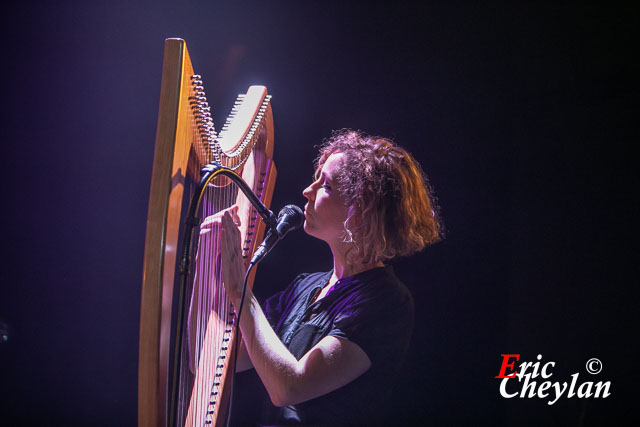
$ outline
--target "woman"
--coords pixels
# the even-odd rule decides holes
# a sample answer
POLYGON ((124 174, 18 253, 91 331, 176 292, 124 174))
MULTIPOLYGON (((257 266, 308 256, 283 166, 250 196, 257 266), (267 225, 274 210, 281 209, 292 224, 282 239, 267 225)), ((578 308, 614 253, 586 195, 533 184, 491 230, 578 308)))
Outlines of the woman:
MULTIPOLYGON (((247 289, 240 325, 244 344, 238 367, 251 363, 264 385, 274 406, 263 422, 269 424, 371 424, 380 419, 380 408, 384 407, 385 394, 408 346, 413 324, 413 301, 409 292, 385 263, 398 256, 408 256, 439 239, 440 228, 422 169, 410 154, 387 139, 371 137, 352 131, 342 131, 333 135, 320 149, 314 182, 302 192, 306 200, 304 229, 308 234, 327 242, 333 255, 333 271, 299 275, 286 289, 267 300, 264 312, 253 294, 247 289)), ((237 308, 245 271, 240 250, 240 234, 231 211, 222 217, 223 273, 225 287, 237 308)))

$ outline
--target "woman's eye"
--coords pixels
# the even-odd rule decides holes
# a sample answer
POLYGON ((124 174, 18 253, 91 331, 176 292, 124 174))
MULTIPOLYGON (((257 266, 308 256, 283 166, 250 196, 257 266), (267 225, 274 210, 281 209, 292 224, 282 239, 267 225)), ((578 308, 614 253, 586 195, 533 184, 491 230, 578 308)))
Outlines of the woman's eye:
POLYGON ((327 190, 331 190, 331 187, 327 184, 323 184, 322 187, 323 188, 327 190))

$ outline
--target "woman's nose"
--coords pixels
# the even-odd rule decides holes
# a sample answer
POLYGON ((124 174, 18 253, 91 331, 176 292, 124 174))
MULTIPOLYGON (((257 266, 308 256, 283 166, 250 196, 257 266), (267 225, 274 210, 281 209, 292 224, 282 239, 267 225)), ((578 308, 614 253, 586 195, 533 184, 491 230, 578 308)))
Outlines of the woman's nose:
POLYGON ((310 200, 311 200, 313 193, 313 183, 306 188, 304 189, 302 193, 304 197, 310 200))

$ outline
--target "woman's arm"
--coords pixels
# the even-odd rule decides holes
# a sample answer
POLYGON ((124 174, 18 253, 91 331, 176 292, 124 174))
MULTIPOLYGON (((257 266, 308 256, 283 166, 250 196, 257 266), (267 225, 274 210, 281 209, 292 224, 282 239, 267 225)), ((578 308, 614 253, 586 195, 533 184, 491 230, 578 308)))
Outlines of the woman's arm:
POLYGON ((238 352, 235 367, 235 372, 240 372, 248 370, 253 369, 253 365, 248 354, 246 347, 242 339, 239 344, 238 352))
MULTIPOLYGON (((262 381, 274 405, 285 406, 306 401, 342 387, 362 374, 372 365, 365 352, 356 344, 347 340, 330 336, 325 337, 299 360, 292 355, 273 330, 251 290, 247 289, 240 320, 240 327, 245 345, 251 361, 262 381)), ((229 214, 225 213, 222 220, 222 268, 225 287, 235 306, 239 305, 245 270, 240 251, 240 233, 229 214)))

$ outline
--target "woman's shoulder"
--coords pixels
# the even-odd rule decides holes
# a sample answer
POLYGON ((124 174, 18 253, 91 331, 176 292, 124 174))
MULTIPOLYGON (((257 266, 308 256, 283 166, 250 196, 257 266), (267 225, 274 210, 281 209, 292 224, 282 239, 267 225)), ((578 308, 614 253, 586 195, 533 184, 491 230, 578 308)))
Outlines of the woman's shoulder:
POLYGON ((394 301, 401 300, 409 301, 413 299, 410 290, 396 275, 392 266, 387 265, 372 269, 365 272, 360 275, 356 276, 357 280, 355 281, 365 296, 369 297, 381 298, 394 301))

